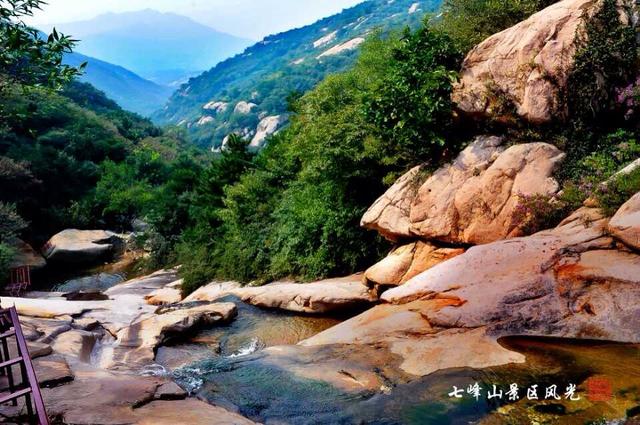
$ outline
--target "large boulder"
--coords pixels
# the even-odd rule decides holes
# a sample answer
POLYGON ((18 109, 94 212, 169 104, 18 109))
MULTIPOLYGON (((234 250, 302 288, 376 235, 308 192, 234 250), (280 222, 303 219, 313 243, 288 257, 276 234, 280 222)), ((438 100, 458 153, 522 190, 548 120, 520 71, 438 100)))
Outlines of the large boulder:
POLYGON ((412 238, 411 225, 409 217, 411 206, 418 189, 423 182, 421 178, 421 167, 419 166, 412 169, 395 182, 366 212, 361 220, 361 226, 377 231, 383 236, 389 240, 396 242, 404 238, 412 238))
POLYGON ((100 230, 83 230, 67 229, 55 235, 47 242, 43 248, 43 254, 47 260, 55 262, 70 263, 84 263, 97 261, 113 254, 123 247, 124 241, 116 234, 112 232, 100 230))
MULTIPOLYGON (((640 280, 640 256, 621 247, 607 233, 607 221, 597 210, 585 208, 574 213, 557 228, 526 237, 492 243, 471 248, 465 253, 433 267, 399 287, 388 290, 380 298, 386 302, 300 343, 295 352, 301 355, 308 349, 313 353, 330 353, 331 358, 344 361, 342 347, 388 369, 384 371, 386 377, 392 377, 395 363, 402 372, 415 376, 424 376, 443 369, 465 367, 480 368, 524 361, 526 357, 498 344, 498 338, 506 336, 547 336, 638 343, 640 338, 636 330, 640 324, 640 294, 637 290, 640 280), (368 350, 375 346, 375 356, 368 350)), ((337 386, 347 382, 365 386, 370 380, 357 364, 334 364, 330 362, 322 366, 323 372, 317 376, 299 366, 281 365, 297 374, 328 381, 337 386), (340 379, 339 371, 345 371, 346 378, 340 379)), ((280 366, 278 349, 269 349, 265 359, 280 366)), ((371 381, 372 389, 378 383, 371 381)))
POLYGON ((412 243, 395 248, 388 256, 367 270, 364 275, 365 284, 371 288, 377 288, 377 293, 379 293, 387 287, 400 285, 421 273, 440 263, 463 253, 465 250, 461 248, 449 248, 439 247, 430 243, 421 241, 417 241, 412 243))
POLYGON ((640 193, 638 193, 624 204, 609 222, 609 229, 612 235, 626 244, 631 247, 640 250, 640 193))
POLYGON ((441 169, 422 185, 412 206, 410 217, 412 225, 412 232, 424 238, 456 243, 481 244, 523 234, 520 228, 521 220, 518 210, 522 195, 533 195, 554 196, 559 189, 559 184, 552 176, 566 156, 554 146, 544 143, 530 143, 512 146, 498 155, 493 162, 481 162, 480 164, 459 168, 459 163, 441 169))
POLYGON ((574 214, 557 228, 530 236, 474 247, 462 255, 439 265, 416 277, 402 286, 385 292, 382 296, 383 301, 398 303, 442 297, 461 301, 459 305, 443 308, 428 315, 428 322, 443 329, 459 328, 463 329, 485 327, 487 334, 496 337, 511 335, 532 335, 607 340, 640 343, 637 329, 640 324, 640 294, 637 290, 640 280, 640 256, 623 249, 617 249, 614 240, 607 234, 607 222, 596 210, 584 209, 574 214))
POLYGON ((287 120, 287 117, 283 115, 278 115, 276 116, 270 116, 263 118, 257 126, 255 135, 251 141, 249 147, 253 149, 259 149, 263 147, 268 137, 272 135, 277 133, 278 131, 287 120))
POLYGON ((361 282, 361 276, 353 276, 304 284, 300 283, 282 283, 278 282, 260 287, 249 287, 233 290, 232 294, 238 296, 245 302, 264 308, 271 308, 303 313, 318 314, 356 309, 367 305, 377 300, 361 282))
POLYGON ((535 195, 554 196, 559 188, 559 183, 553 178, 553 174, 566 155, 553 146, 545 143, 532 143, 503 147, 501 138, 481 136, 459 154, 455 161, 437 170, 415 191, 407 189, 407 183, 416 173, 415 169, 400 179, 397 184, 378 200, 366 214, 363 223, 369 228, 376 229, 388 239, 395 240, 410 237, 440 241, 457 244, 482 244, 523 234, 518 210, 522 195, 535 195))
POLYGON ((239 282, 231 281, 226 282, 214 282, 199 288, 182 301, 184 303, 188 303, 196 301, 207 301, 212 302, 229 295, 233 294, 234 291, 242 288, 242 286, 239 282))
POLYGON ((464 60, 459 84, 454 88, 453 99, 461 112, 479 118, 490 118, 499 120, 510 119, 509 115, 514 113, 528 121, 535 123, 544 123, 566 116, 565 106, 559 99, 566 84, 576 48, 576 38, 586 17, 593 13, 602 3, 596 0, 564 0, 550 6, 512 27, 490 37, 474 48, 464 60))

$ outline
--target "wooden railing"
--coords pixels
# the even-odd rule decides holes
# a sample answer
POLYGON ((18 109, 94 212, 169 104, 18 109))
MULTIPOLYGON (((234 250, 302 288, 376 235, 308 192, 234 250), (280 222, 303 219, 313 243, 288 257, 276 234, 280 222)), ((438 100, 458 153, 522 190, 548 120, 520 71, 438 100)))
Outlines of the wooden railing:
POLYGON ((10 270, 10 277, 8 285, 4 288, 6 292, 13 297, 20 297, 31 285, 31 275, 29 266, 22 266, 10 270))
POLYGON ((19 399, 23 397, 30 422, 42 425, 50 425, 36 375, 15 307, 0 310, 0 375, 5 376, 9 386, 3 389, 0 395, 0 405, 10 403, 17 407, 19 399), (14 340, 16 345, 16 357, 11 357, 9 346, 9 340, 14 340), (20 367, 20 382, 16 383, 13 367, 20 367))

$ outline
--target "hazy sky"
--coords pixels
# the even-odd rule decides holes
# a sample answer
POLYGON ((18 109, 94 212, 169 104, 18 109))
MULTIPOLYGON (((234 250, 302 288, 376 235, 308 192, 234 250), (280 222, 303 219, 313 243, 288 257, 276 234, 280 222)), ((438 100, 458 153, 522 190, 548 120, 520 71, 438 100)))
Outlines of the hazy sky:
POLYGON ((172 12, 184 15, 221 31, 258 40, 270 34, 305 25, 359 3, 364 0, 48 0, 48 5, 28 22, 36 26, 89 19, 103 13, 112 12, 132 11, 149 8, 165 12, 172 12))

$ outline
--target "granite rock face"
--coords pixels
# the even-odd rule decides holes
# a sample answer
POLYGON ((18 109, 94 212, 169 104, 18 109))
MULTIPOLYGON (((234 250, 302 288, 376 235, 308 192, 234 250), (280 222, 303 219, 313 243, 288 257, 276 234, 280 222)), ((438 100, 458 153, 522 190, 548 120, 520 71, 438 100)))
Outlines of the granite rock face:
POLYGON ((560 187, 553 175, 566 156, 554 146, 544 143, 531 143, 505 147, 501 138, 490 136, 480 136, 457 156, 453 162, 440 168, 416 188, 411 186, 419 171, 415 168, 397 181, 365 214, 362 221, 363 226, 377 230, 389 240, 418 239, 456 244, 481 244, 522 235, 517 208, 523 195, 554 196, 560 187))
POLYGON ((459 301, 460 305, 442 309, 427 316, 429 322, 437 327, 467 329, 484 327, 488 335, 495 337, 511 335, 527 335, 608 340, 626 342, 640 342, 636 329, 640 326, 640 294, 637 290, 640 279, 640 257, 617 244, 607 233, 607 219, 600 216, 597 210, 585 208, 576 212, 557 228, 526 237, 503 241, 471 248, 466 253, 439 265, 416 277, 402 286, 385 292, 381 299, 391 303, 399 303, 443 297, 459 301))
POLYGON ((630 247, 634 249, 640 250, 640 193, 634 196, 624 204, 609 222, 609 230, 613 236, 626 244, 630 247))
POLYGON ((278 282, 260 287, 247 287, 234 290, 232 294, 240 297, 243 301, 256 306, 304 313, 319 314, 341 311, 347 311, 373 303, 378 299, 369 292, 368 288, 362 284, 362 277, 357 275, 343 278, 332 279, 310 283, 294 283, 278 282))
POLYGON ((463 62, 459 84, 454 88, 453 99, 461 113, 477 118, 508 121, 512 113, 532 123, 545 123, 566 117, 566 110, 561 101, 562 91, 566 86, 576 47, 576 35, 580 33, 584 18, 594 13, 602 3, 595 0, 563 0, 552 5, 516 25, 490 37, 471 50, 463 62), (512 107, 504 108, 504 102, 510 103, 512 107))
POLYGON ((364 283, 371 288, 377 288, 377 293, 379 293, 387 287, 398 286, 403 284, 412 278, 421 273, 442 262, 461 254, 465 251, 463 248, 443 248, 427 242, 419 241, 395 248, 388 256, 367 270, 364 275, 364 283))
POLYGON ((47 260, 55 262, 68 263, 85 263, 99 260, 115 253, 118 249, 124 245, 124 241, 115 233, 102 230, 83 230, 67 229, 53 236, 47 243, 43 249, 43 254, 47 260))

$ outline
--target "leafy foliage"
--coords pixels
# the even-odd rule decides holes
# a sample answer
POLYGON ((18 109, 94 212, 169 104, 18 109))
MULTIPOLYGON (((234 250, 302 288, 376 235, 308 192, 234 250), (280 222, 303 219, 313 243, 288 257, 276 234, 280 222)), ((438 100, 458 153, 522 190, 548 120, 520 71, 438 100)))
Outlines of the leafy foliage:
POLYGON ((58 88, 70 81, 79 74, 79 69, 61 64, 63 55, 71 51, 75 41, 67 36, 60 34, 54 29, 50 36, 43 38, 38 30, 29 27, 21 20, 25 16, 33 16, 33 11, 40 9, 45 4, 43 0, 14 0, 8 1, 2 0, 0 4, 0 75, 7 77, 12 81, 29 86, 44 86, 58 88))
POLYGON ((635 30, 631 26, 624 24, 620 21, 617 2, 613 0, 605 0, 600 8, 594 16, 586 20, 583 33, 579 33, 578 49, 575 55, 575 63, 569 77, 568 85, 569 91, 567 100, 570 110, 570 114, 576 125, 581 126, 591 125, 599 120, 606 121, 604 115, 616 110, 618 106, 615 91, 625 85, 635 76, 633 72, 637 63, 638 49, 635 30))
POLYGON ((398 171, 403 171, 419 157, 436 164, 450 151, 457 152, 457 146, 451 143, 452 121, 451 83, 455 80, 462 56, 449 37, 426 26, 413 33, 406 29, 398 47, 394 50, 392 62, 381 86, 372 94, 372 98, 368 103, 368 118, 379 130, 379 137, 387 142, 381 145, 385 163, 392 164, 398 167, 398 171))
POLYGON ((485 39, 494 34, 512 26, 525 19, 534 13, 552 4, 556 0, 444 0, 442 7, 442 17, 439 22, 440 27, 451 36, 461 50, 465 52, 485 39))
MULTIPOLYGON (((221 209, 212 201, 196 203, 196 217, 212 217, 189 230, 181 249, 186 293, 213 277, 262 282, 285 276, 311 279, 336 274, 346 274, 362 268, 380 255, 385 246, 378 236, 359 227, 359 218, 385 187, 383 180, 388 174, 425 161, 437 164, 445 150, 443 133, 446 127, 437 122, 436 115, 445 116, 450 105, 442 99, 451 89, 451 76, 460 56, 448 38, 425 28, 402 36, 374 36, 365 43, 356 66, 348 72, 329 76, 315 89, 295 101, 290 109, 295 112, 290 128, 274 137, 238 177, 237 183, 224 182, 221 209), (408 117, 411 111, 432 111, 425 119, 409 119, 401 129, 394 124, 383 128, 385 110, 392 115, 396 110, 408 117), (418 133, 430 135, 442 143, 426 144, 410 156, 409 136, 418 133), (394 84, 394 90, 378 96, 383 86, 394 84), (207 248, 203 250, 201 240, 208 240, 207 248), (394 131, 395 138, 382 137, 394 131)), ((234 156, 242 155, 242 150, 235 150, 234 156)), ((219 178, 213 180, 214 185, 222 183, 219 178)), ((220 193, 210 187, 209 192, 220 193)))

